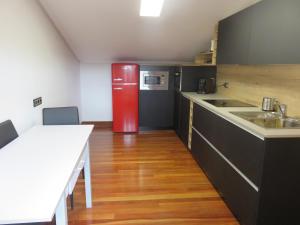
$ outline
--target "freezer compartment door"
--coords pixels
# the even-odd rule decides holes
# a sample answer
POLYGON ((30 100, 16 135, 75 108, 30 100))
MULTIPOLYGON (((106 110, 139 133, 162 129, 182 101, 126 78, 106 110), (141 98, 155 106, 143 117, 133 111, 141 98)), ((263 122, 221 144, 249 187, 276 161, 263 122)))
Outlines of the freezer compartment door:
POLYGON ((112 89, 113 95, 113 132, 138 132, 138 85, 113 85, 112 89))
POLYGON ((136 64, 112 64, 112 83, 115 84, 121 83, 138 84, 139 80, 139 66, 136 64))

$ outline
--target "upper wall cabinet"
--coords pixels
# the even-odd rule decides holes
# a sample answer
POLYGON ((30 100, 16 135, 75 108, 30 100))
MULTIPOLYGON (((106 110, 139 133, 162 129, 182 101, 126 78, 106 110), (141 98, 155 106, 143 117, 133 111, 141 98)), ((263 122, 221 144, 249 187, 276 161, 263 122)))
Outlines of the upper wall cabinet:
POLYGON ((300 48, 298 43, 300 39, 300 27, 298 24, 300 20, 300 0, 264 0, 232 16, 221 21, 219 25, 219 40, 218 58, 217 63, 220 64, 300 64, 300 48), (229 22, 233 20, 236 22, 229 22))
POLYGON ((263 0, 262 2, 253 6, 252 32, 251 33, 249 53, 249 64, 300 64, 300 49, 299 45, 300 35, 300 28, 299 24, 300 20, 300 0, 263 0))
POLYGON ((219 22, 219 26, 218 37, 217 60, 217 64, 246 64, 248 61, 248 55, 250 42, 251 22, 252 14, 252 10, 247 9, 240 12, 219 22))

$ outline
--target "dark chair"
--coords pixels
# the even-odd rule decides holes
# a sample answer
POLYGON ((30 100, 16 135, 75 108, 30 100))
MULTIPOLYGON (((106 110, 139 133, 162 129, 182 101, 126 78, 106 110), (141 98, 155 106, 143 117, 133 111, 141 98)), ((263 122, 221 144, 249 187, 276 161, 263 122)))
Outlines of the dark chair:
POLYGON ((79 123, 79 117, 78 108, 76 107, 59 107, 55 108, 44 108, 43 111, 43 124, 46 125, 78 125, 79 123))
POLYGON ((18 137, 18 134, 11 120, 8 120, 1 123, 0 124, 0 149, 2 148, 9 143, 18 137))
MULTIPOLYGON (((78 125, 80 124, 79 117, 78 108, 76 107, 57 107, 55 108, 44 108, 43 111, 43 125, 78 125)), ((74 197, 73 192, 70 196, 71 207, 73 210, 74 206, 74 197)))

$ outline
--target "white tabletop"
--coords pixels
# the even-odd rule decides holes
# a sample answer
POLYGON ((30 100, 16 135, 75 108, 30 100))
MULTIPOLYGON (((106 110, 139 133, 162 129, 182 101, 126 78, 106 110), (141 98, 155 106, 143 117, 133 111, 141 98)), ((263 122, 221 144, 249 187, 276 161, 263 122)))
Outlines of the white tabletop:
POLYGON ((0 224, 39 222, 51 221, 58 203, 66 187, 79 158, 83 151, 86 143, 93 129, 93 125, 78 125, 76 126, 36 126, 0 150, 0 224))

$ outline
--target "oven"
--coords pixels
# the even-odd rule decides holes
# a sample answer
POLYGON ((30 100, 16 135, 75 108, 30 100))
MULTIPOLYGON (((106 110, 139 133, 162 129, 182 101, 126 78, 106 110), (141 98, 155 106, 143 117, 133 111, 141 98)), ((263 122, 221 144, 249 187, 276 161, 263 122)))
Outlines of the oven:
POLYGON ((168 90, 169 88, 169 71, 140 71, 140 90, 168 90))

